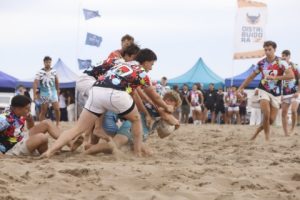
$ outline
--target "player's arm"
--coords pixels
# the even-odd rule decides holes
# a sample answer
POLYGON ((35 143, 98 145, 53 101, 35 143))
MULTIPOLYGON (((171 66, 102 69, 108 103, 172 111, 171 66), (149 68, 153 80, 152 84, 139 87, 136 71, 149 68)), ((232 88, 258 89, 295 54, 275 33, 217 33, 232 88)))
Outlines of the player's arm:
POLYGON ((57 75, 55 75, 55 84, 57 92, 58 97, 59 95, 59 91, 60 93, 59 88, 59 80, 57 75))
POLYGON ((33 83, 33 92, 34 100, 38 99, 37 98, 37 91, 39 80, 37 79, 35 79, 33 83))
POLYGON ((164 108, 167 112, 171 113, 174 112, 174 108, 173 107, 166 104, 162 99, 159 94, 158 94, 153 86, 149 86, 149 87, 144 88, 144 91, 147 96, 153 101, 156 106, 164 108))
POLYGON ((26 119, 26 126, 28 130, 31 129, 34 125, 34 120, 32 115, 30 114, 28 114, 25 119, 26 119))
POLYGON ((255 77, 260 73, 256 71, 254 71, 251 75, 246 78, 246 79, 241 85, 238 90, 239 93, 241 89, 243 89, 250 84, 255 77))
POLYGON ((158 112, 161 118, 162 119, 166 121, 168 123, 172 125, 179 125, 179 122, 172 114, 166 113, 164 109, 162 108, 158 108, 158 112))
POLYGON ((150 98, 146 95, 140 87, 139 86, 136 90, 138 94, 143 101, 147 103, 150 103, 151 105, 155 105, 154 104, 150 98))
POLYGON ((267 77, 272 79, 275 80, 290 80, 295 78, 294 74, 291 67, 290 67, 288 68, 287 68, 282 76, 273 76, 273 78, 272 78, 269 76, 267 77))

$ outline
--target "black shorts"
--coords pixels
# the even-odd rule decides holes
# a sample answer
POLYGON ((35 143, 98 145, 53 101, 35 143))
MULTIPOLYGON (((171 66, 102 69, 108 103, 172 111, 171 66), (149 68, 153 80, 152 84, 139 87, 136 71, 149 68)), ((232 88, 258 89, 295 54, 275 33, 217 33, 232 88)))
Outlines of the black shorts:
POLYGON ((216 106, 215 112, 217 115, 220 111, 223 115, 225 112, 225 107, 223 106, 216 106))
POLYGON ((247 114, 246 107, 239 107, 239 114, 242 115, 246 115, 247 114))
POLYGON ((190 106, 188 105, 182 105, 181 108, 181 113, 184 114, 189 115, 190 111, 190 106))
POLYGON ((205 106, 207 110, 208 110, 212 113, 213 112, 215 112, 215 106, 213 104, 209 105, 211 104, 206 104, 205 106))

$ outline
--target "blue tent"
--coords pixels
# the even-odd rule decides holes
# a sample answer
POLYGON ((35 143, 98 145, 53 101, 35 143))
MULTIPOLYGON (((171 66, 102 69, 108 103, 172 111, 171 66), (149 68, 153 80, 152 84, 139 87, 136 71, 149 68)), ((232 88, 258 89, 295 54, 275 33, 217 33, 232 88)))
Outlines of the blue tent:
MULTIPOLYGON (((231 80, 232 82, 233 80, 232 85, 239 86, 240 86, 247 77, 253 73, 255 66, 256 65, 252 65, 251 67, 241 74, 235 76, 231 78, 226 78, 225 81, 225 86, 227 87, 231 86, 231 80)), ((254 79, 246 88, 250 89, 254 89, 254 88, 258 87, 259 83, 261 79, 261 74, 258 74, 254 79)))
POLYGON ((18 81, 18 79, 5 73, 0 71, 0 88, 2 88, 15 89, 18 81))
POLYGON ((204 85, 204 88, 208 88, 209 83, 213 83, 215 84, 215 88, 223 87, 224 85, 224 80, 216 74, 203 62, 202 58, 199 58, 197 62, 193 67, 183 74, 182 75, 172 79, 168 80, 168 84, 172 86, 173 85, 177 85, 180 87, 184 84, 188 84, 190 88, 194 83, 200 83, 204 85))
MULTIPOLYGON (((58 78, 60 84, 60 88, 75 88, 75 82, 79 76, 76 74, 64 64, 64 62, 59 58, 55 65, 54 64, 53 68, 56 69, 58 78)), ((27 80, 19 81, 18 84, 23 85, 26 87, 31 88, 33 87, 33 83, 35 78, 34 77, 32 78, 27 80)))

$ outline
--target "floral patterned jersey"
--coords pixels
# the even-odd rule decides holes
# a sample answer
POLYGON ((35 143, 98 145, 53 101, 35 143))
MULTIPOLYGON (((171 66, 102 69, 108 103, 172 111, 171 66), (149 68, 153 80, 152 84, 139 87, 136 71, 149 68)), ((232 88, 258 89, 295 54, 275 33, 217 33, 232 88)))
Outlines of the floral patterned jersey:
POLYGON ((22 140, 24 136, 24 132, 25 118, 23 117, 17 117, 9 108, 2 113, 0 115, 0 152, 4 153, 8 151, 10 149, 17 143, 22 140))
POLYGON ((275 96, 280 96, 281 94, 282 81, 280 80, 268 80, 267 81, 266 76, 270 75, 273 76, 282 76, 287 68, 288 67, 286 62, 282 60, 278 57, 277 57, 270 63, 268 62, 266 58, 265 58, 258 62, 258 63, 255 70, 254 70, 258 75, 258 73, 262 73, 262 78, 259 84, 258 88, 263 90, 275 96))
POLYGON ((94 86, 105 87, 111 88, 128 92, 129 94, 133 92, 136 88, 140 86, 145 87, 151 86, 151 81, 147 73, 144 68, 140 66, 138 62, 134 61, 130 62, 123 62, 115 65, 103 75, 98 77, 98 79, 95 83, 94 86))
POLYGON ((295 78, 291 80, 287 80, 283 81, 283 95, 290 95, 296 93, 298 90, 299 76, 299 70, 297 65, 291 62, 289 64, 294 74, 295 78))
POLYGON ((122 59, 118 58, 112 58, 105 60, 103 63, 96 66, 94 66, 84 71, 84 73, 95 78, 96 80, 100 77, 99 76, 103 75, 111 68, 115 65, 122 62, 126 62, 122 59))

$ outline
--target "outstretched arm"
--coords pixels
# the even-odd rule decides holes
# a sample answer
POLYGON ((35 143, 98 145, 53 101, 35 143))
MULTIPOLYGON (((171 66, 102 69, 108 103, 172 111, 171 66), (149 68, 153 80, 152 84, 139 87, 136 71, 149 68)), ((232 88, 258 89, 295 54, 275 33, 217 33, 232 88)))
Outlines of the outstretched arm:
POLYGON ((159 107, 161 107, 165 109, 165 111, 169 112, 170 113, 174 112, 174 108, 173 107, 168 105, 164 102, 160 96, 155 90, 153 86, 150 86, 146 88, 145 87, 144 91, 149 98, 159 107))
POLYGON ((250 83, 257 75, 256 71, 255 73, 254 71, 250 76, 246 78, 246 79, 239 88, 238 91, 238 92, 242 89, 243 89, 250 84, 250 83))

